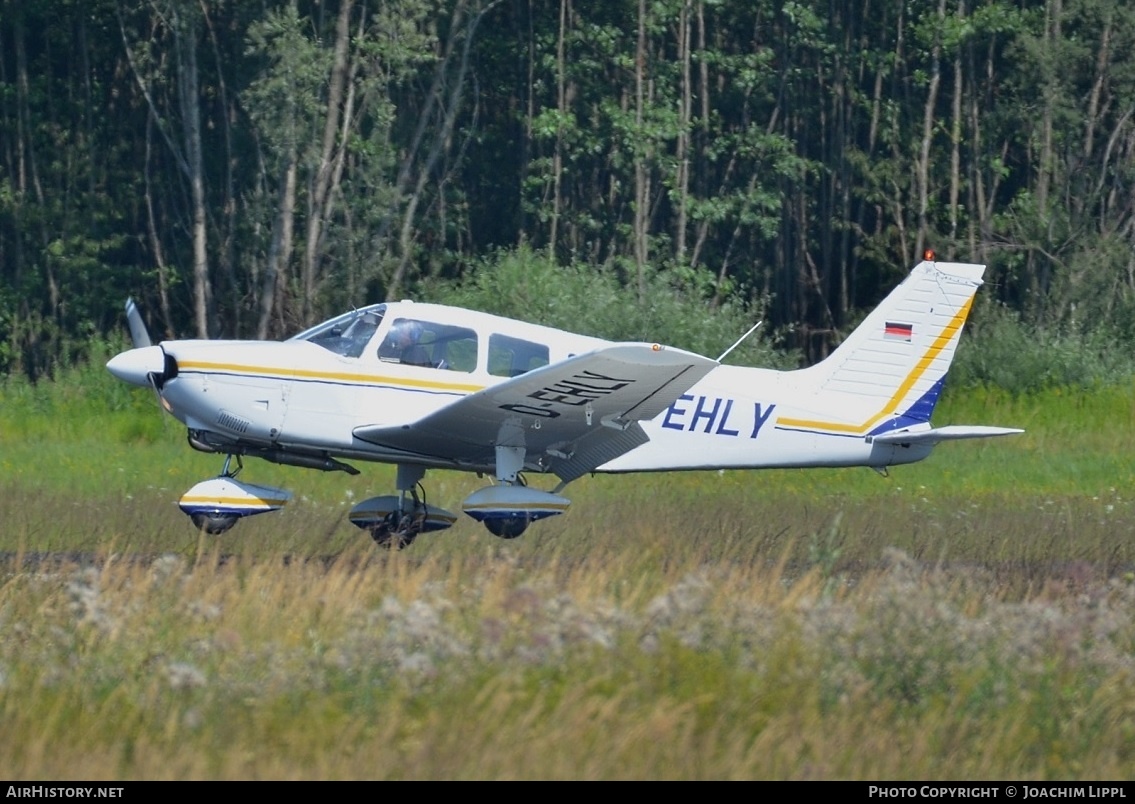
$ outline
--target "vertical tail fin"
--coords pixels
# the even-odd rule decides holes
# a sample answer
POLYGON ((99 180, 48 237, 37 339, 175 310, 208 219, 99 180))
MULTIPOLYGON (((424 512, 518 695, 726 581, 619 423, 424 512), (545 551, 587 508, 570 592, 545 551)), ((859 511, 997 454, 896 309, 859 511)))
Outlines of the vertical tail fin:
POLYGON ((956 350, 958 341, 977 289, 982 283, 983 265, 924 261, 861 323, 828 358, 800 373, 805 385, 824 397, 824 408, 837 404, 848 422, 856 422, 852 429, 867 436, 928 423, 956 350))

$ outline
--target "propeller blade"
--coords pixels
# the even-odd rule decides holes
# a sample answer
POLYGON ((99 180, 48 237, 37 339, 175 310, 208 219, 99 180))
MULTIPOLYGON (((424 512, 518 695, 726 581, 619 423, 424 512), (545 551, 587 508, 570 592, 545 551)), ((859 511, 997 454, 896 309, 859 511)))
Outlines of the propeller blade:
POLYGON ((139 310, 133 299, 129 298, 126 303, 125 309, 132 342, 135 348, 142 348, 151 346, 152 342, 139 310))

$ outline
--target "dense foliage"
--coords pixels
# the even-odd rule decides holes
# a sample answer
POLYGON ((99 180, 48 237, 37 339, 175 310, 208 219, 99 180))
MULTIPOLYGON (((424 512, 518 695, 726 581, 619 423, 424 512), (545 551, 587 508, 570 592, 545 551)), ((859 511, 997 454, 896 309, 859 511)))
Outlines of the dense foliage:
POLYGON ((468 300, 587 331, 664 340, 716 355, 758 317, 767 321, 744 359, 770 364, 767 333, 805 361, 821 357, 932 246, 941 258, 988 263, 987 309, 974 326, 1011 358, 968 364, 968 381, 1032 386, 1101 379, 1124 369, 1108 352, 1130 352, 1135 336, 1135 164, 1135 10, 1117 0, 963 0, 845 5, 809 0, 623 0, 599 4, 513 0, 198 0, 1 0, 0 25, 0 371, 39 376, 84 355, 91 340, 120 330, 125 296, 138 297, 155 334, 278 337, 350 304, 407 296, 468 300), (1042 358, 1073 354, 1045 378, 1016 378, 1014 342, 1042 358))

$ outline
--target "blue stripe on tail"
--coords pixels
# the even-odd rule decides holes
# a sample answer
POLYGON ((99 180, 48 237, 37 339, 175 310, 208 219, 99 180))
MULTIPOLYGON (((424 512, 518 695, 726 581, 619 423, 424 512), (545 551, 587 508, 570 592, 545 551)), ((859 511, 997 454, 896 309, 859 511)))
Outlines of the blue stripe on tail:
POLYGON ((924 395, 917 400, 903 413, 880 424, 868 434, 872 436, 887 432, 930 422, 931 416, 941 394, 945 378, 943 374, 927 391, 924 395))

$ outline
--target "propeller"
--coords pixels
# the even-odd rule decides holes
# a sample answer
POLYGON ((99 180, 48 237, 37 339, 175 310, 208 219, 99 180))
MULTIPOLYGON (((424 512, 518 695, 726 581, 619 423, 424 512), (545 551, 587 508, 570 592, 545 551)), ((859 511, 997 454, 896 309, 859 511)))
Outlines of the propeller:
POLYGON ((125 307, 128 325, 133 345, 136 348, 150 347, 152 342, 140 312, 136 304, 132 298, 128 298, 125 307))
POLYGON ((176 363, 164 351, 161 346, 153 344, 138 308, 132 298, 127 300, 125 307, 133 348, 116 355, 107 364, 107 369, 116 377, 125 382, 143 387, 151 387, 160 394, 160 390, 165 381, 176 374, 176 363))

